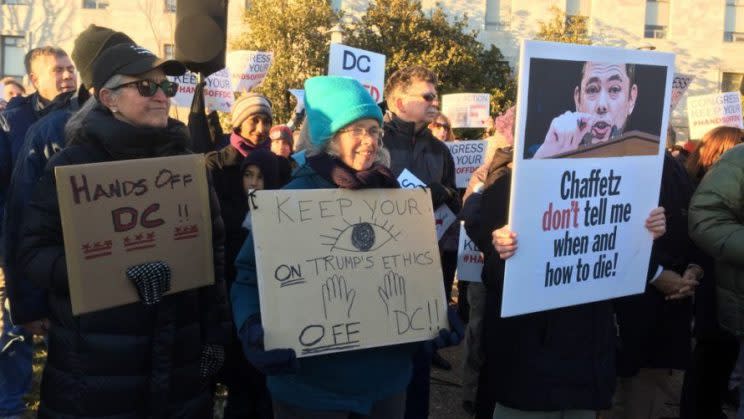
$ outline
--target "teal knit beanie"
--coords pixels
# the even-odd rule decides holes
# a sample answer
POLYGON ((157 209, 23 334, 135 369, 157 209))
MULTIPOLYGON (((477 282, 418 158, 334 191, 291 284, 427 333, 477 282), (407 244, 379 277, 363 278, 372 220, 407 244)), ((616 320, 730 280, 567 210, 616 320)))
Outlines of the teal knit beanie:
POLYGON ((382 126, 383 118, 382 111, 372 98, 366 89, 356 80, 344 77, 332 76, 318 76, 306 80, 304 84, 305 94, 304 98, 310 141, 316 147, 320 148, 334 136, 336 132, 347 125, 360 119, 377 119, 382 126))

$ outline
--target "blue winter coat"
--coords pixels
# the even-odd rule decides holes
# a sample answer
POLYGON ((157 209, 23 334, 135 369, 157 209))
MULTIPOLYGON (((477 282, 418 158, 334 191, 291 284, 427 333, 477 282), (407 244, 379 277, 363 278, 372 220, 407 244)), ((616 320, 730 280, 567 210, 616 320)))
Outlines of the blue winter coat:
MULTIPOLYGON (((411 360, 417 344, 403 344, 299 359, 300 369, 296 374, 267 376, 267 383, 273 399, 289 404, 312 410, 351 411, 368 415, 373 403, 405 390, 411 377, 412 367, 411 360)), ((255 255, 252 234, 249 234, 236 259, 237 278, 231 289, 231 297, 235 324, 239 331, 249 316, 260 312, 257 283, 255 255)), ((323 178, 307 165, 296 169, 292 181, 283 189, 325 189, 338 187, 323 178)))

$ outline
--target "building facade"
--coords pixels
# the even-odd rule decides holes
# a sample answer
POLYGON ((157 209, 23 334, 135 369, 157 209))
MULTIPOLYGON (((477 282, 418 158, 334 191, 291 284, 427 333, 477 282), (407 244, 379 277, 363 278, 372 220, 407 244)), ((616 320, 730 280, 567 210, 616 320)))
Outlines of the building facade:
MULTIPOLYGON (((696 76, 688 94, 701 94, 725 91, 743 90, 744 68, 744 0, 422 0, 423 9, 443 8, 452 16, 467 15, 471 28, 479 31, 479 38, 483 43, 496 45, 513 66, 517 65, 520 40, 534 38, 541 22, 551 19, 551 8, 555 7, 571 16, 585 16, 588 22, 588 34, 594 44, 631 48, 653 48, 676 53, 676 71, 696 76)), ((47 44, 60 46, 69 52, 76 36, 92 22, 128 33, 137 42, 163 56, 172 56, 174 49, 174 41, 176 0, 0 0, 0 75, 23 76, 23 56, 29 48, 47 44)), ((228 40, 241 32, 242 13, 251 0, 231 0, 228 12, 228 40)), ((329 0, 334 7, 343 9, 351 23, 368 7, 369 0, 329 0)), ((686 126, 685 103, 684 98, 673 116, 673 124, 681 130, 681 138, 685 138, 686 126)))

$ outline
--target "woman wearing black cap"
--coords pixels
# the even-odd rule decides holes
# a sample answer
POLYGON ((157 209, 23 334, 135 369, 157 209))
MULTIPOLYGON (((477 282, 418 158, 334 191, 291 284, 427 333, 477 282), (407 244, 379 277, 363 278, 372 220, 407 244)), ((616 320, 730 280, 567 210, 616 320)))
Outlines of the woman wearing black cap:
MULTIPOLYGON (((56 166, 187 154, 187 130, 182 123, 168 118, 169 98, 175 94, 177 85, 168 81, 165 76, 185 73, 185 66, 175 61, 165 61, 135 44, 122 44, 108 49, 93 63, 93 84, 97 93, 68 123, 65 130, 68 147, 53 157, 39 183, 24 221, 19 254, 19 267, 28 279, 48 291, 50 308, 49 355, 41 386, 40 418, 207 418, 212 416, 212 393, 209 379, 221 365, 223 344, 230 326, 222 274, 223 264, 222 242, 224 231, 218 212, 211 212, 214 249, 215 285, 162 296, 170 282, 170 268, 164 263, 155 261, 131 268, 127 276, 140 295, 141 302, 76 316, 72 315, 60 215, 54 176, 56 166), (155 273, 141 275, 147 269, 155 273)), ((217 201, 211 192, 211 204, 214 209, 217 201)))

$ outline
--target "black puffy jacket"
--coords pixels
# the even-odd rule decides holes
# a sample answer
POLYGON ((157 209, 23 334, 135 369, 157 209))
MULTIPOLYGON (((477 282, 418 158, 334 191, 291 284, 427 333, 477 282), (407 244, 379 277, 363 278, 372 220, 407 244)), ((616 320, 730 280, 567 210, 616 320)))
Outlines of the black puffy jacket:
POLYGON ((214 250, 215 285, 171 294, 152 307, 139 302, 96 312, 72 316, 61 222, 54 175, 55 166, 183 154, 187 153, 185 126, 172 120, 166 130, 138 130, 113 118, 107 110, 97 107, 85 118, 81 137, 67 140, 72 145, 55 155, 50 161, 36 189, 23 224, 19 254, 19 269, 40 288, 47 290, 50 310, 49 351, 41 388, 40 418, 211 418, 212 400, 212 384, 200 376, 200 362, 204 344, 224 344, 230 331, 229 313, 223 279, 224 259, 223 248, 224 230, 215 193, 210 193, 214 250))

